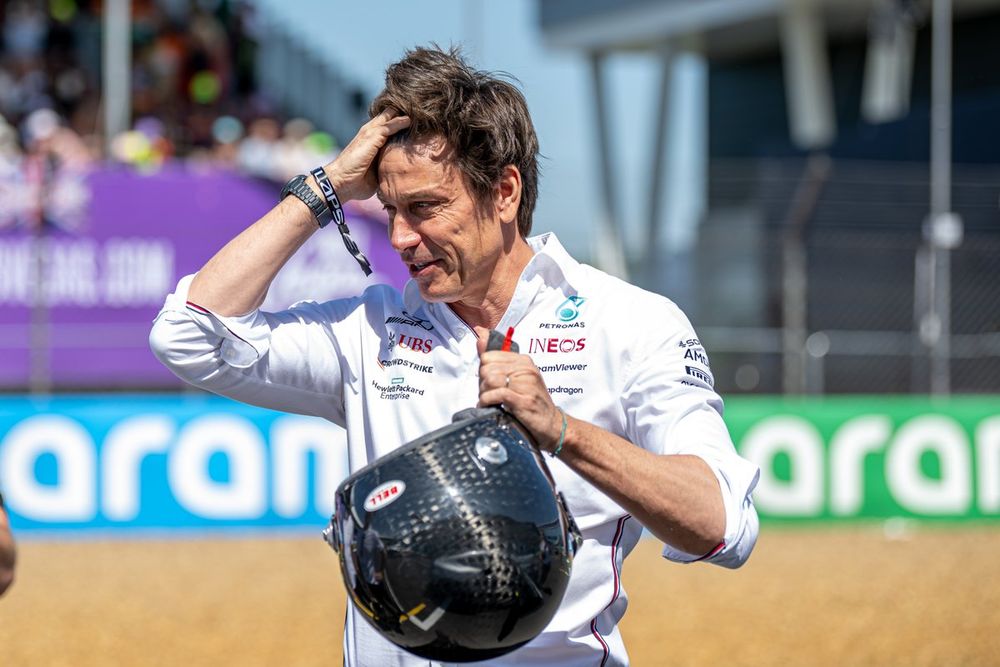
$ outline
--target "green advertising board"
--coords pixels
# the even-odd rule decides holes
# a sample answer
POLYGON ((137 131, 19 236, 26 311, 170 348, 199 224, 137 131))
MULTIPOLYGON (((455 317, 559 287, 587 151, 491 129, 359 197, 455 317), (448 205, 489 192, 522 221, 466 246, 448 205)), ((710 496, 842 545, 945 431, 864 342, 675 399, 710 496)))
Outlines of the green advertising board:
POLYGON ((912 517, 957 520, 1000 518, 1000 396, 955 397, 938 401, 925 397, 852 396, 805 399, 739 397, 727 399, 725 417, 739 452, 762 468, 754 496, 761 518, 798 520, 912 517))

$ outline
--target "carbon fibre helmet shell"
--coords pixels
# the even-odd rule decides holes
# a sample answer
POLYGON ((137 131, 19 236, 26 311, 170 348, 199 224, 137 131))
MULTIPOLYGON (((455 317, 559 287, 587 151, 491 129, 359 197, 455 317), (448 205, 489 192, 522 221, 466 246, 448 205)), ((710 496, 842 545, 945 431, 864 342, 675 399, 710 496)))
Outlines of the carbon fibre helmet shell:
POLYGON ((524 427, 504 409, 493 408, 458 412, 453 423, 409 443, 349 476, 337 489, 335 513, 326 532, 327 540, 337 549, 345 585, 354 604, 381 635, 403 649, 427 659, 454 662, 482 661, 511 652, 536 637, 553 618, 567 587, 579 534, 541 454, 524 427))

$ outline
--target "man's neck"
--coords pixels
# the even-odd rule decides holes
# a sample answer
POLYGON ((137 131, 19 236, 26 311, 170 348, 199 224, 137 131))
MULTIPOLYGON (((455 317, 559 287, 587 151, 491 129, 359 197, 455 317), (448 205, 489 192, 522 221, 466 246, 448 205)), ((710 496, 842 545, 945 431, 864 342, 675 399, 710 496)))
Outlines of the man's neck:
POLYGON ((516 290, 521 274, 534 255, 533 249, 523 240, 519 239, 514 245, 510 253, 504 256, 497 264, 484 293, 472 303, 468 301, 458 301, 448 304, 459 317, 479 333, 496 328, 506 311, 516 290))

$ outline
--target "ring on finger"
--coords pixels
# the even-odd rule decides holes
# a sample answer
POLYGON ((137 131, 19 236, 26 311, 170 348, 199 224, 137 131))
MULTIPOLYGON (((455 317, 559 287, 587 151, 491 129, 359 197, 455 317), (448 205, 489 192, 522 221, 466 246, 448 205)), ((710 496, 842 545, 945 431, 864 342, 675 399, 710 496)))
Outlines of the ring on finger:
POLYGON ((505 382, 505 386, 508 388, 510 387, 511 379, 509 375, 507 375, 506 378, 505 382))

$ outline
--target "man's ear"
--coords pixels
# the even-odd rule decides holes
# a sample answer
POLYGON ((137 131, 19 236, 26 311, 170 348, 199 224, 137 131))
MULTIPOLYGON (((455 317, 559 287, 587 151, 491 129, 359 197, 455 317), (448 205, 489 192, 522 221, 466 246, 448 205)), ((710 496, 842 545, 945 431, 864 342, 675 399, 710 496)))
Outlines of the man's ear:
POLYGON ((495 202, 498 214, 502 222, 507 223, 516 221, 521 199, 522 185, 521 175, 517 167, 513 165, 506 165, 495 189, 495 202))

